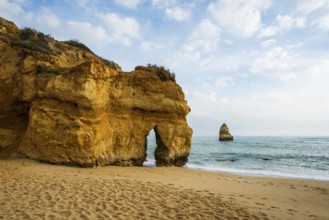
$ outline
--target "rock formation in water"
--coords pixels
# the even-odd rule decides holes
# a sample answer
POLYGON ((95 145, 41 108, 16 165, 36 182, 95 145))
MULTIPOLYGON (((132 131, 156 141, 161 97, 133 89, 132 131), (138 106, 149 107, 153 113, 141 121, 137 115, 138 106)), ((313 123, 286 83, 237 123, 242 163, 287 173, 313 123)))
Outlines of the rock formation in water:
POLYGON ((4 19, 0 18, 0 156, 9 156, 15 152, 28 158, 55 164, 69 164, 88 167, 100 165, 132 165, 141 166, 146 158, 147 136, 153 128, 155 132, 157 146, 155 152, 156 166, 182 166, 187 162, 191 144, 192 131, 186 121, 186 116, 190 111, 181 88, 175 82, 173 75, 161 67, 153 66, 144 67, 140 66, 131 72, 123 72, 116 63, 102 59, 94 54, 84 45, 75 41, 59 42, 50 37, 29 28, 21 29, 17 28, 15 24, 4 19))
POLYGON ((233 136, 230 134, 229 129, 225 123, 223 123, 219 131, 219 141, 233 141, 233 136))

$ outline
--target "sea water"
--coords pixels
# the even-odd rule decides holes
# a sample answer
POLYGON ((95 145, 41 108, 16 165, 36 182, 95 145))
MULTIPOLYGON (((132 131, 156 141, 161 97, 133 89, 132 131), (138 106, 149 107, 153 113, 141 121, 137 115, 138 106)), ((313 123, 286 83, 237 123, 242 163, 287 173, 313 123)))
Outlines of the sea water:
MULTIPOLYGON (((203 170, 234 173, 242 175, 248 175, 281 177, 296 178, 312 179, 329 181, 329 137, 238 137, 234 137, 234 141, 226 142, 219 142, 217 136, 209 137, 202 137, 194 136, 192 139, 192 146, 188 162, 185 166, 192 169, 199 169, 203 170)), ((150 166, 154 166, 154 150, 156 145, 154 136, 150 135, 148 139, 147 161, 143 165, 150 166)))

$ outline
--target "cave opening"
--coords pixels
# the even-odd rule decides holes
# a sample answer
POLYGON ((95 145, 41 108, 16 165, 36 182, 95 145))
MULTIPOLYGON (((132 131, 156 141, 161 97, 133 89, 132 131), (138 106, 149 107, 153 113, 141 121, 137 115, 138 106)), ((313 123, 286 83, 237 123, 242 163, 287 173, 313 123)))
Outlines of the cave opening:
POLYGON ((8 158, 17 152, 19 146, 23 138, 28 127, 29 119, 30 103, 24 102, 17 102, 14 106, 10 111, 3 111, 0 106, 0 158, 8 158))

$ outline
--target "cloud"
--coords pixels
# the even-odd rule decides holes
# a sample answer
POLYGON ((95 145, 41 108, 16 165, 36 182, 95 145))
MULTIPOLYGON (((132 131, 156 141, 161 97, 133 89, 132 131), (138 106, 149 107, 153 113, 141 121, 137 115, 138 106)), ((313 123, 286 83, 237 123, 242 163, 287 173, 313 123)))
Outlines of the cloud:
POLYGON ((315 26, 319 29, 326 32, 329 31, 329 12, 328 10, 328 14, 326 14, 322 16, 318 19, 315 22, 315 26))
POLYGON ((78 7, 83 9, 87 11, 97 11, 99 2, 99 0, 64 0, 68 3, 75 7, 78 7))
POLYGON ((305 18, 303 17, 299 17, 295 19, 289 16, 285 15, 280 15, 280 14, 276 17, 275 21, 275 25, 269 26, 261 29, 259 35, 259 37, 272 37, 277 35, 278 34, 288 31, 293 28, 303 28, 305 25, 305 18))
POLYGON ((0 0, 0 13, 1 17, 3 17, 7 19, 11 20, 18 15, 23 13, 24 12, 20 4, 14 1, 0 0))
POLYGON ((173 8, 169 8, 165 9, 165 12, 166 16, 174 20, 179 22, 184 21, 190 18, 192 14, 191 10, 189 9, 184 9, 179 7, 175 7, 173 8))
POLYGON ((251 67, 250 71, 253 73, 257 74, 268 75, 276 77, 278 77, 282 80, 287 82, 296 79, 297 76, 294 70, 295 65, 293 61, 293 57, 288 51, 281 47, 276 47, 271 49, 264 54, 261 54, 259 58, 256 59, 251 67))
POLYGON ((160 50, 166 47, 165 46, 163 43, 159 43, 148 41, 144 41, 143 43, 142 41, 141 48, 142 50, 147 51, 153 51, 160 50))
POLYGON ((208 62, 204 55, 208 53, 214 52, 217 48, 218 44, 220 40, 220 35, 221 29, 210 21, 209 19, 203 19, 192 32, 186 43, 181 47, 181 50, 173 54, 167 61, 169 66, 174 67, 178 66, 183 66, 185 65, 190 66, 193 65, 194 67, 196 62, 200 66, 204 65, 208 62))
POLYGON ((328 1, 326 0, 311 0, 313 1, 307 0, 299 0, 297 6, 297 11, 299 11, 305 14, 308 14, 313 12, 321 8, 327 4, 328 6, 328 1))
POLYGON ((323 59, 324 60, 320 60, 314 61, 307 65, 307 66, 304 71, 305 72, 306 72, 308 76, 315 77, 315 78, 322 77, 327 77, 327 79, 325 81, 321 80, 322 82, 326 84, 329 79, 329 74, 328 76, 327 71, 329 68, 329 60, 323 59))
POLYGON ((131 45, 133 40, 140 39, 140 25, 137 20, 132 17, 130 17, 120 16, 115 13, 108 12, 110 13, 99 13, 96 15, 103 23, 105 25, 109 28, 110 28, 112 41, 122 44, 126 46, 130 46, 131 45))
POLYGON ((325 32, 329 31, 329 1, 327 0, 316 0, 310 1, 304 0, 300 0, 297 5, 297 11, 307 17, 310 21, 311 26, 315 27, 320 30, 325 32))
POLYGON ((158 8, 163 9, 169 7, 170 7, 176 4, 176 0, 151 0, 151 2, 152 6, 158 8))
POLYGON ((142 0, 113 0, 114 4, 115 4, 128 8, 135 8, 144 1, 142 0))
POLYGON ((270 39, 265 41, 264 41, 260 44, 264 47, 268 47, 273 46, 276 42, 276 40, 274 39, 270 39))
POLYGON ((208 52, 215 51, 217 48, 220 39, 220 35, 221 29, 217 26, 213 24, 210 20, 207 19, 203 19, 193 31, 191 36, 188 41, 188 42, 184 47, 187 52, 189 52, 199 50, 202 52, 208 52))
POLYGON ((42 25, 46 25, 47 27, 54 28, 59 27, 61 24, 61 22, 59 18, 54 14, 53 14, 51 10, 47 8, 43 8, 39 14, 36 19, 37 22, 42 25))
MULTIPOLYGON (((166 61, 167 65, 171 68, 177 67, 191 67, 192 63, 193 64, 195 65, 194 67, 199 67, 203 65, 205 61, 203 60, 199 51, 194 51, 190 52, 184 51, 180 51, 171 55, 166 61), (194 64, 199 64, 197 65, 194 64)), ((194 71, 196 71, 195 68, 194 71)), ((187 68, 185 69, 188 70, 187 68)))
POLYGON ((86 22, 80 22, 70 21, 68 22, 67 23, 68 31, 70 32, 70 36, 79 40, 80 40, 85 43, 95 44, 102 45, 110 43, 111 39, 111 38, 103 27, 99 26, 95 26, 90 23, 86 22))
POLYGON ((212 90, 215 88, 221 88, 228 87, 234 84, 234 80, 236 80, 231 76, 220 76, 218 77, 208 77, 204 80, 201 79, 199 80, 202 85, 202 86, 204 89, 205 90, 212 90))
POLYGON ((217 0, 217 1, 210 3, 207 8, 208 11, 216 22, 225 30, 237 36, 245 38, 251 36, 259 30, 262 26, 261 15, 262 11, 268 9, 271 5, 271 0, 253 0, 247 1, 239 0, 235 1, 227 0, 217 0))

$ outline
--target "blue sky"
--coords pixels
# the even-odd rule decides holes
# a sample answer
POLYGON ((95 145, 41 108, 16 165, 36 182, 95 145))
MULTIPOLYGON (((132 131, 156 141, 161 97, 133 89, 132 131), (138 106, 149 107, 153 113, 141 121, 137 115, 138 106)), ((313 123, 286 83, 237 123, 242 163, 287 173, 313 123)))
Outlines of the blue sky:
POLYGON ((189 124, 193 129, 195 135, 217 135, 220 125, 225 121, 234 135, 329 135, 329 0, 203 0, 26 0, 0 0, 0 16, 13 21, 20 27, 31 27, 50 35, 60 40, 78 39, 102 57, 115 61, 126 71, 132 71, 135 66, 153 63, 164 66, 176 73, 177 82, 181 85, 186 95, 186 99, 192 110, 188 117, 189 124))

